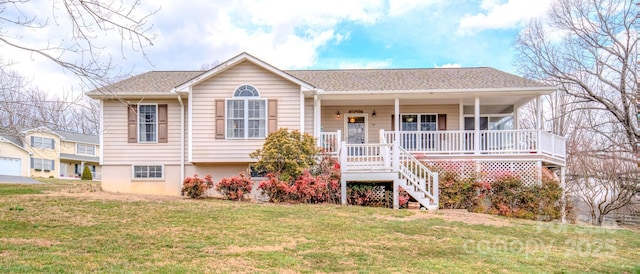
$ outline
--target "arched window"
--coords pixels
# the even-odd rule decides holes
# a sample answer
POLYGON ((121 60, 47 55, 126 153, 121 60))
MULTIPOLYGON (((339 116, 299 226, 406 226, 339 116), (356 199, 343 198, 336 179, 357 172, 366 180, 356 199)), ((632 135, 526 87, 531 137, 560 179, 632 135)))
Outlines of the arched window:
POLYGON ((265 138, 267 130, 267 100, 261 98, 257 89, 251 85, 242 85, 234 91, 232 98, 226 100, 226 138, 239 139, 265 138))
POLYGON ((256 88, 250 85, 242 85, 235 90, 233 97, 259 97, 259 94, 256 88))

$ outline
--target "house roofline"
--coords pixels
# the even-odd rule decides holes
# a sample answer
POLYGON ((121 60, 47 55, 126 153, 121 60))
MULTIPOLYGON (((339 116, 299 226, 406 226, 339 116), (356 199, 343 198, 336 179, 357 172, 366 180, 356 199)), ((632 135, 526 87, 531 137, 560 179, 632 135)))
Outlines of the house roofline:
POLYGON ((295 77, 263 61, 245 52, 244 52, 224 62, 186 82, 174 88, 173 91, 178 93, 185 92, 190 92, 191 87, 227 70, 244 61, 249 61, 271 72, 296 84, 301 86, 303 90, 315 90, 315 87, 310 84, 295 77))
POLYGON ((93 93, 91 94, 87 93, 88 96, 93 99, 112 99, 117 100, 122 99, 126 100, 127 99, 133 99, 137 100, 144 99, 177 99, 178 95, 186 99, 187 94, 183 92, 171 91, 167 92, 166 90, 162 92, 155 92, 133 93, 115 93, 105 94, 93 93))
POLYGON ((28 150, 21 146, 1 136, 0 137, 0 142, 3 142, 11 144, 26 152, 30 155, 32 153, 28 151, 28 150))
POLYGON ((434 89, 412 90, 371 90, 333 91, 319 90, 314 94, 321 95, 368 95, 373 94, 382 95, 389 94, 387 95, 400 94, 420 94, 425 93, 436 94, 460 94, 483 95, 499 94, 517 92, 521 93, 524 92, 532 92, 541 95, 548 95, 558 90, 554 87, 527 87, 525 88, 489 88, 467 89, 434 89))

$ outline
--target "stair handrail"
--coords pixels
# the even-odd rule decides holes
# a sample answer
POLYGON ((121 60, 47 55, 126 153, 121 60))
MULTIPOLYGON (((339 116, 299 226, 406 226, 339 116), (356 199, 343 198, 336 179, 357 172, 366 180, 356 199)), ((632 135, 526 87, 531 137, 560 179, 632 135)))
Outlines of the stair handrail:
POLYGON ((438 188, 439 181, 438 173, 430 170, 425 165, 412 155, 406 150, 400 146, 397 146, 400 154, 404 159, 404 161, 400 161, 400 165, 398 169, 401 176, 406 179, 409 184, 413 187, 417 189, 425 194, 438 206, 439 201, 438 188), (416 166, 419 170, 423 171, 424 174, 428 175, 427 178, 421 178, 412 171, 406 164, 406 160, 407 160, 416 166), (425 185, 428 189, 419 184, 419 179, 425 179, 425 185))

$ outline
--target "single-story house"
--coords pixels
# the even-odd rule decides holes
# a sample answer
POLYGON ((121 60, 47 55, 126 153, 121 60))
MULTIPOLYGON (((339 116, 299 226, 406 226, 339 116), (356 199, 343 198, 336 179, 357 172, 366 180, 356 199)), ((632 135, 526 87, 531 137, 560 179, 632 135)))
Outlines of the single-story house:
POLYGON ((524 129, 519 126, 518 109, 523 105, 555 92, 557 88, 488 67, 464 68, 308 70, 281 70, 247 53, 242 53, 206 71, 150 71, 89 92, 89 96, 100 101, 103 188, 109 191, 179 195, 183 177, 195 174, 210 174, 217 180, 245 171, 253 161, 248 155, 262 146, 268 134, 281 127, 313 134, 324 152, 335 156, 341 163, 343 195, 349 182, 364 181, 393 181, 395 188, 402 187, 426 207, 433 208, 437 203, 438 176, 425 163, 454 165, 463 173, 470 170, 479 171, 490 181, 493 175, 506 171, 519 173, 528 183, 540 182, 542 167, 548 167, 562 173, 565 163, 565 138, 541 130, 541 106, 537 114, 538 128, 524 129))

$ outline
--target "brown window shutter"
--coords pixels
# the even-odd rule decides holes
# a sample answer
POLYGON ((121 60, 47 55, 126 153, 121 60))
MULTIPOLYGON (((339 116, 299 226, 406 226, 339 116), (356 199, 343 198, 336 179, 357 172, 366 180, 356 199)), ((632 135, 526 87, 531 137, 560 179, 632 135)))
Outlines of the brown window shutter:
POLYGON ((137 105, 128 105, 128 143, 137 143, 137 117, 138 119, 137 110, 137 105))
POLYGON ((446 130, 447 128, 447 115, 445 114, 438 114, 438 130, 446 130))
POLYGON ((225 100, 223 99, 216 99, 215 102, 215 138, 218 139, 225 139, 225 100))
POLYGON ((168 141, 168 125, 167 121, 168 119, 168 108, 167 104, 159 104, 158 107, 158 143, 167 143, 168 141))
POLYGON ((268 102, 268 134, 272 133, 276 131, 277 131, 277 99, 269 99, 268 102))

